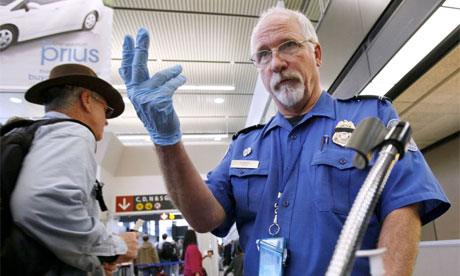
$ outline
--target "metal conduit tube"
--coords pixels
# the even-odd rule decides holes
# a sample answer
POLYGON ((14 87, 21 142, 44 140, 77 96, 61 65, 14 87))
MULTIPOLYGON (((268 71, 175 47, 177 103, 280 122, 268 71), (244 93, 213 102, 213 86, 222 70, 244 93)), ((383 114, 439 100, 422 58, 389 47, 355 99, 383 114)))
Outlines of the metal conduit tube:
POLYGON ((397 148, 390 143, 382 148, 374 165, 371 169, 362 186, 353 204, 344 226, 342 230, 332 258, 325 276, 346 276, 350 275, 355 259, 355 253, 360 245, 364 236, 368 223, 394 164, 399 157, 397 148))

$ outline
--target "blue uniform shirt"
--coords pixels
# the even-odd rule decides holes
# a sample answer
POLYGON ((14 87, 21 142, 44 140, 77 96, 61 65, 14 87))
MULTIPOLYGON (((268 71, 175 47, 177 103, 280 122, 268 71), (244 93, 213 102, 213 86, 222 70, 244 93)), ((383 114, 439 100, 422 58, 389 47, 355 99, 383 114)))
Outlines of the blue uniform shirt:
MULTIPOLYGON (((355 152, 332 142, 335 127, 340 120, 352 121, 355 126, 366 117, 378 117, 386 126, 391 119, 398 119, 396 112, 389 101, 375 99, 355 100, 337 100, 324 91, 313 109, 294 127, 279 113, 263 127, 240 135, 230 146, 226 155, 218 167, 208 174, 207 185, 226 212, 226 221, 212 232, 218 236, 225 236, 235 221, 240 237, 240 243, 245 253, 244 275, 258 275, 259 256, 256 245, 256 239, 271 237, 268 230, 274 219, 274 204, 282 182, 286 183, 282 196, 279 201, 278 220, 281 229, 278 236, 286 237, 289 257, 284 275, 324 275, 327 269, 340 233, 353 202, 369 170, 357 170, 351 162, 355 152), (258 160, 259 164, 257 168, 231 168, 231 160, 258 160), (324 135, 329 136, 329 142, 321 146, 324 135), (243 152, 249 147, 252 151, 244 157, 243 152)), ((420 152, 408 151, 402 159, 397 162, 392 171, 373 214, 362 244, 361 249, 376 249, 381 227, 385 218, 391 211, 420 201, 420 216, 423 224, 435 219, 447 210, 450 205, 445 195, 420 152)), ((369 275, 369 265, 366 258, 357 258, 353 270, 352 275, 369 275)))

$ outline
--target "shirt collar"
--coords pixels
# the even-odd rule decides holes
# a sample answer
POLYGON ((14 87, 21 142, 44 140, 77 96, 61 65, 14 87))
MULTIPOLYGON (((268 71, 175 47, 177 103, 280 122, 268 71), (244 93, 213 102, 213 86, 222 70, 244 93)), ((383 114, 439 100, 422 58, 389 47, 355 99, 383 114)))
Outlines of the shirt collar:
MULTIPOLYGON (((297 124, 301 124, 310 118, 314 116, 322 117, 328 117, 334 120, 336 116, 335 111, 335 103, 333 99, 326 91, 322 91, 320 98, 318 100, 314 106, 309 112, 305 114, 304 118, 297 124)), ((276 115, 273 118, 268 124, 263 134, 264 136, 272 129, 276 127, 284 127, 288 129, 292 129, 292 127, 285 117, 278 111, 276 115)))
POLYGON ((50 112, 46 112, 43 118, 47 119, 60 118, 70 118, 70 117, 63 113, 62 113, 55 111, 48 111, 50 112))

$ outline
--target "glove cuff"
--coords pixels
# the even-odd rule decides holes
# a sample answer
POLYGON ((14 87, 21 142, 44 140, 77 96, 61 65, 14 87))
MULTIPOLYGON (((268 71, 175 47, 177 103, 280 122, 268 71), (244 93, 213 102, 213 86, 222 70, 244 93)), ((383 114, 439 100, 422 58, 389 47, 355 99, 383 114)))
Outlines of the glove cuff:
POLYGON ((182 134, 180 130, 172 134, 163 134, 155 133, 151 131, 148 129, 151 139, 156 145, 163 146, 167 146, 177 144, 181 139, 182 138, 182 134))

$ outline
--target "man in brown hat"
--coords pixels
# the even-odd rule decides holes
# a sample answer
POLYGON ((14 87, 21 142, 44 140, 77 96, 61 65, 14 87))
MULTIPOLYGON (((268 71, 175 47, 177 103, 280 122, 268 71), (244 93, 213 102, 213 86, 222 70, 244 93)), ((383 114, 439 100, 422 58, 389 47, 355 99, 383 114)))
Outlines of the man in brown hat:
POLYGON ((100 210, 97 200, 98 188, 96 177, 97 164, 95 158, 96 142, 102 139, 104 126, 108 124, 107 120, 118 116, 124 111, 124 103, 120 94, 107 82, 99 78, 93 70, 80 64, 63 64, 52 69, 48 80, 39 83, 30 88, 25 95, 26 100, 33 103, 44 105, 45 109, 44 119, 59 118, 71 118, 84 124, 67 121, 41 126, 37 131, 29 152, 26 156, 11 199, 11 210, 14 222, 27 234, 44 245, 59 259, 60 263, 52 268, 57 275, 86 275, 89 271, 96 275, 104 275, 103 262, 106 274, 111 275, 114 264, 132 260, 137 255, 137 243, 138 233, 132 232, 113 235, 107 231, 98 218, 100 210))

